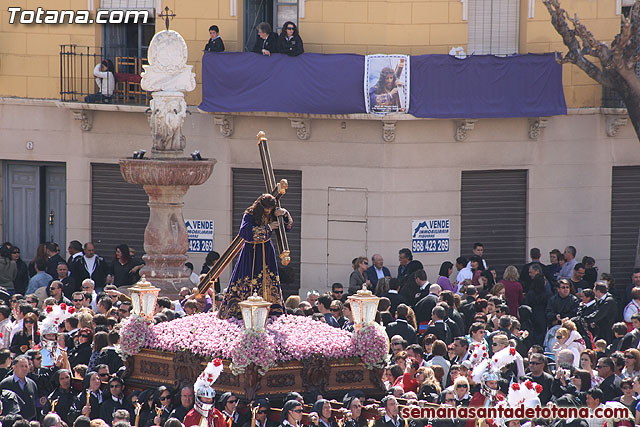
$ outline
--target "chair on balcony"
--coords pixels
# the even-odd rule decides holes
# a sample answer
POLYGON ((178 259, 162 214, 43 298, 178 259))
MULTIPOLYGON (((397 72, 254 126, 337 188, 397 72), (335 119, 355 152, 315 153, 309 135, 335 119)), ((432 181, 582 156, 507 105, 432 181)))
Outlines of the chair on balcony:
POLYGON ((140 75, 142 71, 142 65, 148 64, 147 58, 129 57, 116 57, 116 71, 115 75, 116 81, 116 97, 118 101, 122 100, 122 103, 127 104, 148 105, 150 98, 146 91, 142 90, 140 83, 141 79, 140 75))

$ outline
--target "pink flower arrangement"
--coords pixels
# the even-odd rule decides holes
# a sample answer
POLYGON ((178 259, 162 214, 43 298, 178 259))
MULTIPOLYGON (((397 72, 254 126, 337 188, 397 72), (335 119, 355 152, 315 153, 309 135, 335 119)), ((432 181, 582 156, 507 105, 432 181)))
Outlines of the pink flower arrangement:
POLYGON ((307 317, 286 315, 270 318, 267 322, 265 331, 259 332, 245 330, 242 321, 235 319, 218 319, 215 313, 204 313, 189 316, 155 325, 149 325, 143 321, 127 320, 123 325, 121 335, 121 348, 126 355, 136 354, 143 347, 171 352, 188 351, 196 355, 231 360, 231 369, 234 374, 239 374, 253 363, 262 375, 277 363, 293 360, 305 360, 316 354, 331 359, 361 357, 366 366, 371 369, 384 366, 388 357, 389 343, 385 330, 380 325, 369 325, 364 327, 355 334, 330 326, 307 317))
POLYGON ((231 362, 231 371, 235 376, 244 372, 247 366, 253 363, 258 369, 259 374, 263 375, 272 367, 276 365, 276 351, 273 337, 265 331, 258 332, 251 330, 244 330, 241 334, 240 340, 234 347, 232 351, 231 362))
POLYGON ((146 339, 150 332, 149 321, 140 316, 132 315, 123 321, 120 332, 121 337, 120 344, 121 351, 126 357, 134 355, 139 352, 145 343, 146 339))
POLYGON ((389 340, 384 328, 376 323, 364 326, 353 335, 353 341, 355 349, 355 355, 360 357, 362 361, 368 369, 383 368, 388 363, 389 357, 389 340))

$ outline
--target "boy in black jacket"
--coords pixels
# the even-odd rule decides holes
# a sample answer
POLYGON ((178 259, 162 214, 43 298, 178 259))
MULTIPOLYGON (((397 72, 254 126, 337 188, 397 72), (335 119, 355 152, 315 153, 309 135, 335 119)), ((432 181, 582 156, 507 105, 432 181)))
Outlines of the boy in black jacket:
POLYGON ((207 52, 224 52, 225 48, 224 44, 219 34, 219 29, 217 25, 211 25, 209 29, 210 38, 204 49, 207 52))

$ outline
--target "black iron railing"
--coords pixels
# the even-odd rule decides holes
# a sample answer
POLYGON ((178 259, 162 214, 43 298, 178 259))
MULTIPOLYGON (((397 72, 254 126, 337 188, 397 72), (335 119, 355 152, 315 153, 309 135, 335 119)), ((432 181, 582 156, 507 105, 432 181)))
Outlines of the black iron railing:
POLYGON ((102 48, 98 47, 71 45, 60 45, 60 100, 70 102, 82 102, 145 105, 149 105, 150 93, 142 90, 140 86, 140 76, 143 70, 143 65, 148 64, 147 59, 134 56, 122 56, 106 57, 102 48), (94 72, 95 66, 107 58, 113 65, 113 81, 114 87, 101 91, 97 84, 94 72))

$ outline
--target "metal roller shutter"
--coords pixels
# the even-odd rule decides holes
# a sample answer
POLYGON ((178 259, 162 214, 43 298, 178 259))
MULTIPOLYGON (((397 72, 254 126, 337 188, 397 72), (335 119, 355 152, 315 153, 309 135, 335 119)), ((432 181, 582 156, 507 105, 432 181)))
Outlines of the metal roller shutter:
POLYGON ((620 167, 613 167, 612 174, 611 228, 610 253, 610 260, 611 273, 616 280, 616 286, 625 287, 630 283, 635 261, 640 225, 640 166, 624 166, 620 167))
MULTIPOLYGON (((302 175, 301 171, 273 169, 276 180, 287 179, 289 187, 282 199, 282 206, 289 211, 294 220, 294 228, 287 234, 291 255, 291 262, 285 269, 279 264, 279 272, 283 294, 285 300, 289 295, 298 294, 300 286, 300 273, 301 221, 302 175)), ((258 169, 232 168, 232 176, 233 194, 232 198, 233 214, 232 219, 233 234, 235 235, 239 229, 244 211, 255 201, 257 197, 265 191, 262 170, 258 169)))
POLYGON ((499 280, 506 266, 511 265, 522 266, 526 261, 527 209, 527 170, 491 170, 489 171, 463 171, 461 181, 461 251, 463 256, 471 256, 474 242, 481 242, 484 246, 484 255, 490 268, 496 268, 499 280))
POLYGON ((125 182, 121 174, 119 165, 109 164, 99 164, 91 163, 91 170, 91 235, 98 254, 105 258, 108 262, 112 261, 116 245, 125 243, 136 250, 137 259, 143 255, 144 232, 149 218, 148 198, 141 185, 133 185, 125 182))

